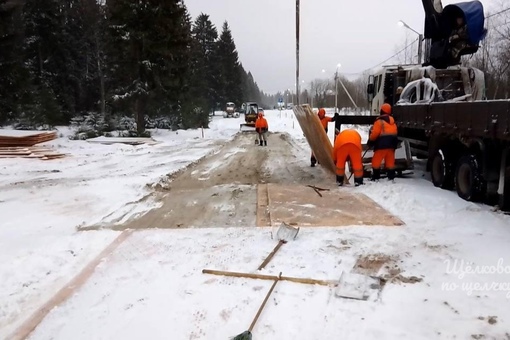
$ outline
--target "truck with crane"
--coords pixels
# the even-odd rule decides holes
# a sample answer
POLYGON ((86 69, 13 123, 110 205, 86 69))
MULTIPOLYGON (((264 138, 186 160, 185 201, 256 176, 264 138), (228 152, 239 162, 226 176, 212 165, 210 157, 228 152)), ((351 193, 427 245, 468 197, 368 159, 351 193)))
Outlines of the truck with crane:
POLYGON ((386 66, 369 77, 367 92, 370 109, 370 116, 343 116, 337 122, 337 130, 344 124, 372 124, 383 102, 393 105, 393 115, 399 128, 399 139, 410 146, 411 154, 418 159, 426 159, 426 170, 430 172, 433 185, 448 190, 455 189, 459 197, 469 201, 489 203, 510 212, 510 100, 486 100, 484 73, 476 68, 460 66, 460 56, 475 54, 486 33, 484 26, 484 8, 480 1, 474 1, 452 4, 443 8, 441 0, 422 0, 425 13, 425 60, 424 64, 386 66))

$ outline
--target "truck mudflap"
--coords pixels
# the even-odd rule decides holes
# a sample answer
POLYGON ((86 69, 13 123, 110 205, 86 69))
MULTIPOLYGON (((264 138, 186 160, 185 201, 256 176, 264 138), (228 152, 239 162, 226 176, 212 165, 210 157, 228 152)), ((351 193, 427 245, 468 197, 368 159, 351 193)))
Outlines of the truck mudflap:
POLYGON ((498 191, 499 200, 498 204, 500 209, 504 211, 510 211, 510 149, 505 149, 502 153, 498 191))
MULTIPOLYGON (((395 169, 398 177, 408 174, 412 173, 412 170, 414 170, 414 165, 409 142, 405 140, 401 140, 395 154, 395 169)), ((371 177, 372 171, 372 165, 371 165, 373 154, 373 150, 367 150, 368 146, 366 144, 362 145, 363 149, 363 158, 362 160, 364 168, 364 177, 371 177)), ((349 168, 352 174, 352 170, 349 163, 349 168)), ((381 173, 386 173, 383 169, 381 173)))

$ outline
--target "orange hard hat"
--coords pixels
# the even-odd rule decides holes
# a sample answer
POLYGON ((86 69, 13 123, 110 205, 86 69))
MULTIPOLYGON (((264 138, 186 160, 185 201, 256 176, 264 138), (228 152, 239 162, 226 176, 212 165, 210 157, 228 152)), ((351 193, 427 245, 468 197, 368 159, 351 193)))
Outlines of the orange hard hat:
POLYGON ((384 114, 391 115, 392 111, 392 108, 390 104, 386 103, 384 103, 381 107, 381 113, 384 114))

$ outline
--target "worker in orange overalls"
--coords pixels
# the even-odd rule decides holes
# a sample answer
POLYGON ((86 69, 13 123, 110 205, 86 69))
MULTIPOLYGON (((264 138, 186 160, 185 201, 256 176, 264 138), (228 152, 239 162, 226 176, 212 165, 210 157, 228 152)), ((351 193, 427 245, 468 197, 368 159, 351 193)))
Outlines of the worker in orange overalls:
MULTIPOLYGON (((328 123, 331 122, 335 122, 337 117, 338 117, 338 112, 337 114, 336 112, 334 117, 330 117, 326 116, 326 112, 324 108, 320 108, 318 112, 318 116, 320 121, 322 125, 325 130, 326 134, 328 133, 328 123)), ((311 167, 314 167, 317 162, 312 150, 311 159, 311 167)))
POLYGON ((333 159, 336 165, 336 181, 339 186, 343 185, 345 174, 345 165, 348 160, 350 160, 355 179, 355 186, 363 185, 363 175, 362 152, 361 136, 356 130, 348 129, 341 132, 336 138, 333 150, 333 159))
POLYGON ((370 133, 368 145, 374 147, 374 154, 372 160, 372 166, 373 170, 372 177, 372 181, 380 180, 381 166, 383 159, 389 180, 394 180, 395 176, 395 151, 398 145, 397 126, 393 117, 391 116, 392 108, 390 104, 385 103, 381 106, 380 115, 376 120, 370 131, 370 133))
POLYGON ((255 123, 255 129, 259 136, 259 146, 267 146, 267 143, 266 134, 268 130, 268 125, 267 120, 262 116, 264 115, 260 112, 259 111, 258 116, 258 117, 255 123))

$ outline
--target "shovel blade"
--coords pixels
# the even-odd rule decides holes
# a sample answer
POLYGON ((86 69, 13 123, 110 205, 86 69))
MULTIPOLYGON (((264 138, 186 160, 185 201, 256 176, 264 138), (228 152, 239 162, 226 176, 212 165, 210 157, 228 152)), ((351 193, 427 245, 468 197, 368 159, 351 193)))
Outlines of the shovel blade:
POLYGON ((250 331, 246 331, 242 333, 230 339, 233 340, 252 340, 252 333, 250 331))
POLYGON ((282 222, 276 233, 277 239, 280 240, 288 241, 293 240, 296 238, 299 231, 299 228, 294 227, 285 223, 286 222, 282 222))
POLYGON ((346 298, 360 300, 368 300, 371 290, 380 288, 380 283, 378 279, 366 275, 351 273, 342 272, 339 282, 338 286, 335 292, 335 296, 342 298, 346 298))

